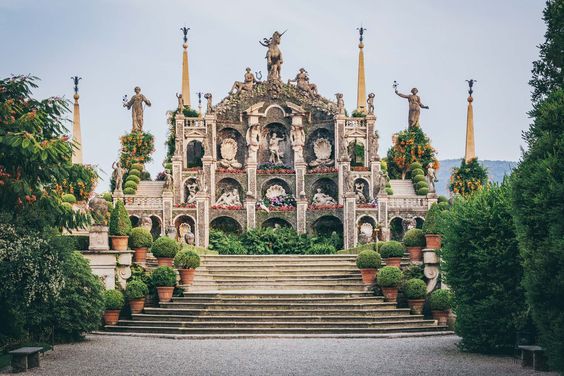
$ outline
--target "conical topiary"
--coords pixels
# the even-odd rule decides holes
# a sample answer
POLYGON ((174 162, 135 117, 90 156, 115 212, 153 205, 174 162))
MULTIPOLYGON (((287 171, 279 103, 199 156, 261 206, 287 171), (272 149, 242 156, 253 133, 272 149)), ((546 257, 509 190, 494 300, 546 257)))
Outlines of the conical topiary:
POLYGON ((110 235, 117 236, 128 236, 132 229, 132 225, 127 212, 123 203, 121 200, 118 200, 115 205, 111 212, 110 220, 109 225, 109 231, 110 235))

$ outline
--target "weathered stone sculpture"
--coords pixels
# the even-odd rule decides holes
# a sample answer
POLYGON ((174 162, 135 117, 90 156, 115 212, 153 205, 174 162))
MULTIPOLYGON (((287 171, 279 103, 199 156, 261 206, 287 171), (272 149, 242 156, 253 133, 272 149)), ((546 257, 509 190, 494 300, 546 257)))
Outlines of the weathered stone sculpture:
POLYGON ((281 41, 281 36, 286 32, 280 33, 275 31, 272 37, 268 39, 264 37, 263 42, 258 42, 263 46, 268 48, 266 56, 267 61, 268 79, 270 81, 280 81, 281 75, 281 66, 283 63, 282 53, 278 47, 281 41))
POLYGON ((225 192, 220 196, 216 202, 216 205, 221 206, 240 206, 242 205, 240 199, 239 192, 237 188, 233 188, 233 189, 225 192))
POLYGON ((165 177, 164 180, 163 189, 166 191, 172 191, 174 187, 174 183, 173 185, 174 180, 172 175, 169 170, 167 170, 165 169, 164 173, 165 177))
POLYGON ((184 106, 182 96, 182 94, 176 93, 176 95, 178 102, 177 113, 182 113, 184 106))
POLYGON ((317 188, 317 192, 314 195, 312 201, 312 205, 333 205, 337 204, 336 200, 332 197, 329 195, 322 192, 321 188, 317 188))
POLYGON ((376 161, 380 159, 380 157, 378 153, 379 147, 379 136, 377 132, 375 132, 368 137, 370 137, 371 157, 372 161, 376 161))
POLYGON ((300 68, 299 71, 294 80, 288 80, 288 84, 292 82, 296 82, 296 87, 307 95, 314 98, 318 96, 317 87, 316 85, 309 82, 309 77, 307 72, 304 68, 300 68))
POLYGON ((360 225, 359 230, 359 235, 358 239, 360 244, 366 244, 372 242, 374 230, 373 225, 367 222, 365 222, 360 225))
POLYGON ((336 95, 337 103, 337 114, 341 115, 344 114, 345 114, 345 105, 343 95, 342 93, 338 93, 334 95, 336 95))
POLYGON ((250 126, 247 130, 246 137, 246 141, 248 149, 248 162, 255 163, 257 162, 257 152, 259 148, 260 138, 260 131, 258 123, 250 126))
POLYGON ((109 207, 108 209, 108 202, 104 199, 98 196, 93 197, 88 203, 90 210, 90 214, 92 218, 95 225, 107 225, 109 207))
POLYGON ((140 227, 141 227, 150 232, 152 228, 152 221, 150 217, 148 216, 142 216, 140 222, 140 227))
POLYGON ((185 181, 185 193, 184 202, 188 204, 191 204, 195 202, 197 191, 198 193, 199 187, 198 182, 196 178, 192 178, 185 181))
POLYGON ((436 172, 432 165, 433 164, 428 164, 427 167, 427 180, 429 188, 429 193, 435 193, 436 191, 435 183, 438 181, 436 174, 436 172))
POLYGON ((308 164, 312 167, 325 167, 329 166, 333 164, 334 160, 329 157, 331 157, 332 147, 330 141, 325 138, 321 137, 314 141, 314 145, 313 146, 314 152, 316 159, 308 164))
POLYGON ((212 94, 210 93, 206 93, 205 95, 204 93, 204 98, 205 98, 207 102, 207 106, 206 113, 210 114, 213 112, 212 101, 212 94))
POLYGON ((370 93, 368 96, 367 103, 368 114, 371 115, 375 114, 374 113, 374 99, 375 95, 374 93, 370 93))
POLYGON ((151 102, 141 93, 141 88, 137 86, 134 88, 135 94, 129 101, 124 101, 123 106, 128 109, 132 109, 132 132, 141 132, 143 129, 143 104, 144 102, 147 106, 151 106, 151 102))
POLYGON ((227 138, 222 141, 220 148, 220 153, 222 158, 219 162, 220 166, 226 168, 231 168, 238 169, 242 168, 242 164, 238 162, 235 158, 237 153, 238 148, 237 143, 233 138, 227 138))
POLYGON ((277 133, 273 132, 270 137, 269 142, 269 161, 274 164, 281 164, 283 163, 282 159, 284 154, 283 153, 280 149, 280 141, 282 141, 285 139, 282 137, 278 137, 277 133))
POLYGON ((244 92, 249 92, 253 90, 254 86, 258 81, 256 80, 255 76, 252 72, 250 67, 246 67, 246 72, 244 75, 244 80, 243 82, 237 81, 234 82, 233 86, 230 91, 230 93, 237 92, 235 93, 244 92))
POLYGON ((365 184, 363 182, 359 182, 354 184, 354 188, 355 196, 357 200, 357 203, 365 203, 368 201, 367 200, 363 192, 365 184))
POLYGON ((290 137, 292 144, 293 150, 298 154, 298 159, 303 160, 303 148, 305 144, 305 134, 304 130, 303 125, 296 125, 291 125, 291 130, 290 137))
POLYGON ((114 192, 118 193, 122 193, 123 177, 125 171, 122 167, 120 161, 118 160, 112 164, 113 172, 113 176, 115 184, 114 187, 114 192))
POLYGON ((183 244, 193 245, 194 243, 195 237, 191 230, 191 226, 187 223, 181 223, 179 226, 178 233, 180 242, 183 244))
POLYGON ((409 107, 408 123, 408 127, 415 127, 419 126, 420 108, 427 109, 430 108, 422 104, 420 98, 417 94, 419 89, 413 88, 411 91, 411 95, 407 95, 399 93, 396 87, 395 92, 400 97, 408 99, 409 107))
POLYGON ((354 178, 352 175, 351 171, 347 168, 345 168, 343 172, 343 179, 345 186, 346 190, 345 193, 355 192, 354 191, 354 178))

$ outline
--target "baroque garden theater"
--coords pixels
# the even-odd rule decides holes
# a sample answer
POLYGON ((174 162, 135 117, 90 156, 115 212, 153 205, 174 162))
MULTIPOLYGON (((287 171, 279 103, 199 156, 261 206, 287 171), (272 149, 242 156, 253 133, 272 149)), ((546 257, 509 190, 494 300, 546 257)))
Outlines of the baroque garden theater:
MULTIPOLYGON (((165 234, 202 247, 208 246, 210 228, 239 233, 249 228, 289 226, 301 233, 329 236, 334 233, 343 236, 344 249, 376 240, 388 240, 392 235, 391 227, 401 232, 410 227, 420 226, 427 210, 436 201, 434 168, 428 169, 429 190, 418 195, 411 180, 390 179, 380 155, 377 118, 374 112, 374 94, 366 95, 364 75, 363 28, 360 29, 357 106, 351 117, 346 111, 343 95, 337 93, 334 100, 322 97, 303 68, 289 79, 283 79, 283 57, 280 46, 284 33, 276 33, 260 42, 266 48, 267 76, 264 81, 262 75, 247 68, 242 81, 236 81, 226 97, 215 104, 211 93, 203 95, 207 102, 204 111, 196 112, 191 108, 186 34, 188 30, 184 27, 182 94, 177 94, 179 109, 168 113, 169 134, 169 159, 163 164, 165 171, 157 181, 140 181, 134 192, 120 186, 129 171, 122 161, 114 166, 114 199, 124 199, 127 211, 138 225, 150 226, 154 234, 165 234)), ((132 110, 134 132, 142 132, 144 106, 151 102, 136 89, 136 94, 123 105, 132 110)), ((397 94, 409 100, 409 127, 419 127, 419 108, 425 108, 414 91, 411 95, 397 94)))

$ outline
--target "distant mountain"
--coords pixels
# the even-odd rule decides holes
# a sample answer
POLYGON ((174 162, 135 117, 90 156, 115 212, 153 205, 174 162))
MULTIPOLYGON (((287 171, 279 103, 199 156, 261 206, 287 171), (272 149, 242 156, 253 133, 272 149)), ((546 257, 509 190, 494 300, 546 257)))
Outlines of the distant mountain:
MULTIPOLYGON (((495 160, 480 160, 481 165, 487 169, 490 181, 497 182, 501 182, 504 176, 509 175, 512 170, 516 167, 517 163, 518 162, 495 160)), ((459 167, 462 159, 448 159, 440 161, 440 168, 438 172, 438 179, 439 181, 436 186, 437 194, 449 196, 448 185, 450 180, 450 176, 454 167, 459 167)))

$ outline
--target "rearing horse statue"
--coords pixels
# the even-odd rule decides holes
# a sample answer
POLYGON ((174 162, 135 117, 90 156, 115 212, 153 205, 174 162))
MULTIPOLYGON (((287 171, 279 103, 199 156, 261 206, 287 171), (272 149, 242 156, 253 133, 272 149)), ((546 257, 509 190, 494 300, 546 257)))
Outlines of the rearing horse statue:
POLYGON ((280 33, 277 31, 275 31, 272 37, 268 39, 264 37, 263 42, 258 41, 261 45, 268 48, 266 56, 267 62, 268 76, 268 80, 276 80, 280 81, 281 77, 281 66, 283 62, 282 53, 278 47, 281 41, 281 37, 286 31, 280 33))

